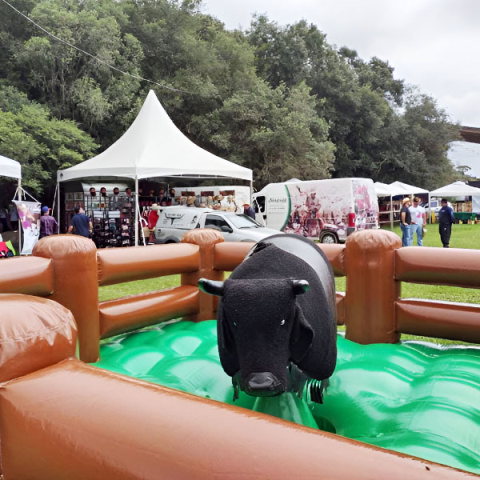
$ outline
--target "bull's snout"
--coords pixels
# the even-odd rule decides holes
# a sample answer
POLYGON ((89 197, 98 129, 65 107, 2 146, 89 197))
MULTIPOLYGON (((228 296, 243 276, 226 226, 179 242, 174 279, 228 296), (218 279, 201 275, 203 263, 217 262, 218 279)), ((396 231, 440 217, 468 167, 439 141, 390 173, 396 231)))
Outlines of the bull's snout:
POLYGON ((272 372, 262 372, 260 373, 251 373, 245 380, 245 386, 244 390, 249 396, 266 397, 275 396, 285 392, 285 388, 272 372))

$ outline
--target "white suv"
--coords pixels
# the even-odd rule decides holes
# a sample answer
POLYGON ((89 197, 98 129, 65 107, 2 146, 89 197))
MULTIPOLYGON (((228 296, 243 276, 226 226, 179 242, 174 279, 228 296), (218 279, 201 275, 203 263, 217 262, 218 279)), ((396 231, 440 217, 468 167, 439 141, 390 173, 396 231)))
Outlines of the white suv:
POLYGON ((172 206, 163 208, 156 225, 155 230, 155 244, 179 243, 185 233, 195 228, 212 228, 221 232, 226 241, 257 242, 267 237, 282 232, 264 227, 247 215, 204 208, 172 206))

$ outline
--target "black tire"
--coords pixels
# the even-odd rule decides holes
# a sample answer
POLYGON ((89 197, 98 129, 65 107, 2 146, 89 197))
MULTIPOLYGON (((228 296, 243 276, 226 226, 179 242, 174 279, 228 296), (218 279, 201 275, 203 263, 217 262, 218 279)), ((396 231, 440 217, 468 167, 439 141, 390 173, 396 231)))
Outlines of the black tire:
POLYGON ((321 243, 330 244, 334 244, 338 243, 338 238, 334 233, 330 232, 323 232, 320 236, 320 241, 321 243))

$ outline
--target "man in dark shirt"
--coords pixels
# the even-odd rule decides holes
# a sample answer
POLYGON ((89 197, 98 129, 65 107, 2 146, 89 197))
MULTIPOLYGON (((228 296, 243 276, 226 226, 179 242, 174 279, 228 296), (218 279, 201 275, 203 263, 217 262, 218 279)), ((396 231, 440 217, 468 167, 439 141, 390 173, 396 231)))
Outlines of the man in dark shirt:
POLYGON ((78 206, 75 206, 74 209, 75 214, 72 219, 72 223, 68 230, 68 233, 72 233, 88 238, 93 229, 92 223, 89 217, 84 214, 78 206))
POLYGON ((411 223, 412 225, 411 214, 409 208, 411 205, 410 198, 406 196, 403 200, 403 206, 400 213, 400 224, 403 235, 402 236, 402 246, 412 246, 412 240, 411 223))
POLYGON ((42 238, 58 233, 58 226, 57 222, 54 217, 49 215, 49 210, 50 210, 48 206, 44 206, 42 209, 42 215, 40 219, 40 238, 42 238))
POLYGON ((450 207, 448 205, 447 199, 443 198, 441 201, 442 206, 438 213, 439 223, 439 231, 442 243, 444 248, 449 248, 449 244, 451 235, 451 227, 454 222, 454 218, 453 209, 450 207))
POLYGON ((243 206, 244 210, 244 214, 249 216, 254 219, 255 219, 255 212, 253 208, 251 207, 249 203, 245 202, 244 202, 243 206))

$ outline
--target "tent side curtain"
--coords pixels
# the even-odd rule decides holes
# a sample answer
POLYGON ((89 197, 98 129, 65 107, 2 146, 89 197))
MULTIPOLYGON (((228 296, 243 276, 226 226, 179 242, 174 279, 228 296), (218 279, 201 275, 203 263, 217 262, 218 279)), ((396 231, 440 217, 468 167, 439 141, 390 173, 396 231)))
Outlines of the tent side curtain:
POLYGON ((6 157, 0 156, 0 176, 11 177, 9 178, 21 179, 21 166, 19 162, 10 159, 6 157))

